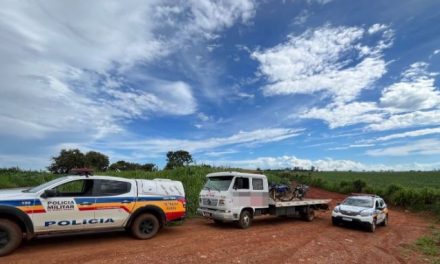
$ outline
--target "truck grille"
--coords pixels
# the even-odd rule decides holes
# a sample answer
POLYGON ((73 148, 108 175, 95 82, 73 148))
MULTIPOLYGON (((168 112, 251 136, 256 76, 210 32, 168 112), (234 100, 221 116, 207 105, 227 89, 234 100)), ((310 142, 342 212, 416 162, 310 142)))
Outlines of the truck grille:
POLYGON ((354 216, 358 215, 358 212, 352 211, 341 210, 341 213, 344 215, 350 216, 354 216))
POLYGON ((218 199, 203 198, 202 200, 202 204, 206 206, 217 206, 218 203, 218 199))

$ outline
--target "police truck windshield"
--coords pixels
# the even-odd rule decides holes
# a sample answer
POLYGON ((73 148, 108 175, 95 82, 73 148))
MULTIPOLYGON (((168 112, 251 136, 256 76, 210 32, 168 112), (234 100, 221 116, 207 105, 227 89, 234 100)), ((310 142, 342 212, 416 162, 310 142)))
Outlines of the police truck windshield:
POLYGON ((23 192, 32 193, 36 193, 54 184, 62 181, 66 179, 66 177, 61 177, 53 180, 40 185, 23 191, 23 192))
POLYGON ((233 176, 218 176, 216 177, 208 177, 208 180, 204 186, 204 189, 212 190, 211 189, 219 191, 226 191, 228 190, 233 178, 233 176))

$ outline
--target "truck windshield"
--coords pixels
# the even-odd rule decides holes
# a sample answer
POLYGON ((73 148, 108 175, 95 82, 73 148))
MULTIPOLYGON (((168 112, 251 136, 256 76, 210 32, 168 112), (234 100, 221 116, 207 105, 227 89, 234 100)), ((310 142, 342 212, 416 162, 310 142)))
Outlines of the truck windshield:
POLYGON ((66 177, 60 177, 48 182, 44 183, 40 185, 23 191, 23 192, 30 193, 36 193, 58 182, 60 182, 66 179, 66 177))
POLYGON ((355 206, 369 208, 373 207, 373 201, 372 199, 368 199, 352 198, 348 198, 341 204, 346 205, 355 206))
POLYGON ((217 176, 215 177, 208 177, 208 180, 204 186, 204 189, 211 189, 219 191, 224 191, 228 190, 233 178, 233 176, 217 176))

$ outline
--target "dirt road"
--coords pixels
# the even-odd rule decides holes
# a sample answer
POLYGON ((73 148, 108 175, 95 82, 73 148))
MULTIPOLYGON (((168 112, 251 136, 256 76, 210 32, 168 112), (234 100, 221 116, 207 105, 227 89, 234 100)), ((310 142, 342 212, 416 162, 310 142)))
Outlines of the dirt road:
MULTIPOLYGON (((409 244, 426 232, 430 222, 410 213, 392 210, 390 214, 390 226, 378 228, 374 234, 368 233, 356 228, 332 227, 330 219, 330 211, 317 214, 317 218, 311 223, 296 219, 269 217, 255 219, 252 227, 246 230, 240 230, 231 225, 218 226, 204 219, 190 219, 181 226, 165 228, 154 239, 146 241, 136 240, 121 232, 38 239, 25 244, 11 255, 0 259, 0 263, 158 263, 427 263, 422 257, 407 250, 409 244)), ((314 198, 333 198, 333 205, 345 197, 341 195, 316 189, 312 189, 307 197, 314 198)))

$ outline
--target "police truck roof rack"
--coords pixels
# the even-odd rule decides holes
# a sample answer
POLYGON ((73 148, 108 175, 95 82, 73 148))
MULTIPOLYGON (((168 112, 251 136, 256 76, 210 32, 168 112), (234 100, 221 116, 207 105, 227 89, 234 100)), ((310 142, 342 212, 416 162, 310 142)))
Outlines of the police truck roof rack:
POLYGON ((75 169, 71 169, 70 172, 71 174, 79 176, 85 176, 87 177, 93 175, 93 170, 88 168, 73 168, 75 169))

